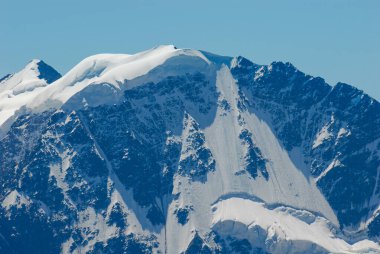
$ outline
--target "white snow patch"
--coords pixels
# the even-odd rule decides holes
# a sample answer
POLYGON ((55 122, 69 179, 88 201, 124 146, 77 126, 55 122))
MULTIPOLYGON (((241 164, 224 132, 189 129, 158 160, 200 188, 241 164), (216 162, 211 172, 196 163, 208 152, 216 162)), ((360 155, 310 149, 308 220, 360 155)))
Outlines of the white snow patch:
POLYGON ((317 135, 313 143, 313 147, 312 148, 314 149, 321 145, 324 141, 328 140, 332 137, 332 133, 329 130, 330 126, 334 123, 334 116, 332 116, 331 119, 333 119, 329 123, 324 125, 317 135))
POLYGON ((8 210, 12 207, 16 207, 19 209, 23 207, 24 206, 28 207, 31 203, 30 199, 17 191, 18 190, 14 190, 8 194, 3 201, 2 204, 1 204, 4 209, 8 210))
POLYGON ((340 160, 334 159, 322 173, 317 177, 315 181, 317 182, 322 178, 331 170, 336 167, 344 165, 339 161, 340 160))
POLYGON ((212 207, 213 215, 213 229, 225 236, 232 236, 244 239, 248 239, 254 246, 264 247, 272 253, 306 253, 315 245, 319 246, 328 251, 334 253, 373 253, 380 251, 380 245, 368 240, 358 242, 352 245, 335 236, 333 232, 334 230, 326 219, 322 217, 316 216, 311 220, 305 220, 298 216, 303 214, 312 217, 314 216, 305 211, 298 211, 297 217, 287 211, 289 210, 283 208, 271 209, 267 208, 263 203, 241 198, 230 198, 217 203, 212 207))
POLYGON ((351 131, 347 130, 344 128, 340 128, 340 130, 339 130, 337 138, 339 139, 345 136, 347 136, 351 135, 351 131))
POLYGON ((257 81, 255 80, 259 79, 264 76, 265 71, 265 67, 263 66, 259 68, 255 73, 254 80, 257 81))

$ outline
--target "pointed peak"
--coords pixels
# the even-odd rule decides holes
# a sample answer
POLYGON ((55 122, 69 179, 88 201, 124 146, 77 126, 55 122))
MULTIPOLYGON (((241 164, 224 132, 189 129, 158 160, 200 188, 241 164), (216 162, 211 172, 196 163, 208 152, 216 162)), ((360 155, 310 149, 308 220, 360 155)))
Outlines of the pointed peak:
POLYGON ((14 95, 20 94, 20 93, 33 91, 36 88, 45 86, 53 82, 62 76, 54 69, 41 60, 37 59, 32 59, 34 60, 29 61, 25 67, 19 71, 13 74, 9 74, 1 79, 0 80, 1 83, 0 92, 9 91, 14 95))
POLYGON ((44 79, 48 84, 53 82, 61 77, 61 74, 57 72, 54 68, 47 64, 42 60, 38 59, 31 59, 26 65, 23 69, 16 73, 22 73, 27 74, 28 77, 31 77, 40 79, 44 79))
MULTIPOLYGON (((22 76, 30 78, 36 78, 45 80, 48 85, 61 77, 61 74, 54 69, 54 68, 47 64, 42 60, 38 59, 31 59, 23 69, 16 73, 25 73, 22 76)), ((7 77, 3 78, 4 79, 7 77)))

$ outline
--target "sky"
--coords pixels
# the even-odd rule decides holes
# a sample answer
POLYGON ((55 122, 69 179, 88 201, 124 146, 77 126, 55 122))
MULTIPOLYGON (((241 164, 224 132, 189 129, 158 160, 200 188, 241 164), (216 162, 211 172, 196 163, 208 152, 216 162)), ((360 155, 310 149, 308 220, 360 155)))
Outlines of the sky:
POLYGON ((23 68, 30 59, 41 59, 64 74, 87 56, 100 53, 135 53, 163 44, 173 44, 177 47, 199 49, 222 55, 235 56, 243 56, 258 64, 269 64, 274 61, 290 62, 302 71, 310 75, 323 77, 329 84, 334 85, 340 81, 356 86, 380 101, 380 0, 237 0, 233 1, 195 0, 190 1, 178 0, 109 0, 105 1, 93 0, 1 0, 0 7, 0 77, 23 68))

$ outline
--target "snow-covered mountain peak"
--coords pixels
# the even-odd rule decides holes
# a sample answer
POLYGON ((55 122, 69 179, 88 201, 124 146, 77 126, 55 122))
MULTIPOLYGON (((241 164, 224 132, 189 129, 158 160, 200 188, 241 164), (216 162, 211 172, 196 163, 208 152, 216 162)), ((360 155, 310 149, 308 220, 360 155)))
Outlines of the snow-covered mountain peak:
POLYGON ((79 63, 65 75, 51 83, 43 61, 33 60, 24 70, 0 80, 2 86, 7 87, 0 102, 0 173, 0 239, 0 253, 29 253, 32 245, 35 253, 94 253, 375 253, 380 253, 379 181, 380 177, 380 105, 368 96, 344 84, 339 84, 333 88, 321 78, 315 78, 300 71, 289 63, 275 62, 269 65, 258 65, 242 57, 219 56, 208 52, 163 45, 135 54, 101 54, 90 56, 79 63), (15 94, 15 89, 28 80, 35 80, 43 85, 15 94))
POLYGON ((31 91, 38 87, 45 86, 50 83, 60 78, 60 74, 50 66, 41 60, 37 59, 33 59, 21 70, 18 72, 7 76, 0 81, 0 92, 9 91, 13 93, 13 94, 17 94, 28 91, 31 91))
POLYGON ((13 74, 8 75, 0 80, 0 126, 8 119, 13 116, 18 109, 33 99, 35 94, 41 92, 43 88, 61 77, 61 75, 53 68, 41 60, 37 59, 33 59, 21 70, 13 74))

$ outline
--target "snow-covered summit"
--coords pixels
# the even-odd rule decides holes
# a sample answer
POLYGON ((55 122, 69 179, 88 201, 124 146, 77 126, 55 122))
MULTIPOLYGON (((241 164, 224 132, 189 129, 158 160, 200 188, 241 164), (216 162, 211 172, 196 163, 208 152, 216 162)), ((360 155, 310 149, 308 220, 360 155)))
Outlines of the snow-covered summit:
POLYGON ((32 100, 36 94, 42 91, 43 88, 61 77, 61 75, 54 69, 41 60, 33 59, 21 70, 16 73, 8 75, 0 80, 0 126, 8 119, 14 115, 16 111, 20 109, 24 105, 32 100))
POLYGON ((33 91, 35 88, 45 86, 50 83, 56 80, 61 76, 58 72, 41 60, 37 59, 33 59, 21 70, 19 72, 7 76, 0 81, 0 93, 8 91, 14 95, 24 92, 33 91))

